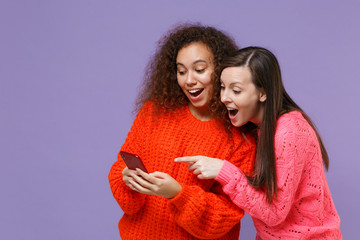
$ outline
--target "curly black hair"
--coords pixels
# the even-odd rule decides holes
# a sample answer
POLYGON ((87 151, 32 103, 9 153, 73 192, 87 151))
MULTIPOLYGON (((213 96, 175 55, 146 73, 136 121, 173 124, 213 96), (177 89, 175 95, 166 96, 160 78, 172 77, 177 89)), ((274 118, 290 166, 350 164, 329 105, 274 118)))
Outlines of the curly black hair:
MULTIPOLYGON (((146 101, 150 100, 156 103, 155 105, 158 110, 167 111, 172 111, 187 104, 188 100, 177 82, 177 71, 176 60, 179 50, 195 42, 200 42, 208 46, 213 55, 214 61, 214 72, 211 77, 214 85, 219 84, 220 65, 223 59, 237 50, 238 48, 233 39, 222 32, 212 27, 199 24, 187 24, 189 23, 176 26, 168 32, 159 40, 157 50, 148 64, 145 75, 144 81, 136 102, 136 112, 140 109, 146 101)), ((223 107, 220 101, 220 93, 218 87, 214 87, 214 93, 209 105, 212 113, 216 116, 224 112, 219 110, 223 107)))

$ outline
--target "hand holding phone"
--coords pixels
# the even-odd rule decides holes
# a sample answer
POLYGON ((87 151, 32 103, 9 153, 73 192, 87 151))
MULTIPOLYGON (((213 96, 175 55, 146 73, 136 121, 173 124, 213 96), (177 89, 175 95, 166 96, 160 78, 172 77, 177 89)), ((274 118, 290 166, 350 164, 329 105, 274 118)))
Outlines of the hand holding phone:
POLYGON ((144 164, 139 156, 135 154, 126 152, 124 151, 120 151, 120 154, 125 163, 129 169, 133 170, 137 170, 135 169, 138 168, 147 173, 149 173, 148 172, 144 164))

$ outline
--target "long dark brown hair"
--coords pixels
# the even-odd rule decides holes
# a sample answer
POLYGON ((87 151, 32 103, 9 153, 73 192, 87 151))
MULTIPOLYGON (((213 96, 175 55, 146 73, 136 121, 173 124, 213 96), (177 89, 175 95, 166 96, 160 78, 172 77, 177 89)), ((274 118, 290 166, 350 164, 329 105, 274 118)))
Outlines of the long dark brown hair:
MULTIPOLYGON (((328 171, 329 163, 329 158, 322 140, 315 126, 305 112, 290 98, 283 85, 279 63, 274 55, 269 50, 259 47, 248 47, 239 50, 232 56, 225 59, 222 65, 222 70, 228 67, 239 67, 241 66, 248 67, 251 73, 253 82, 258 90, 264 90, 266 94, 266 100, 263 104, 264 108, 263 117, 260 124, 261 128, 260 135, 257 141, 257 146, 255 164, 255 170, 253 176, 247 176, 250 185, 256 188, 263 188, 266 192, 268 202, 272 203, 273 197, 277 195, 277 187, 275 163, 274 139, 277 121, 281 115, 296 110, 301 112, 303 116, 314 130, 317 136, 321 150, 324 166, 328 171)), ((248 129, 250 127, 254 129, 255 125, 248 124, 244 127, 248 129)))
MULTIPOLYGON (((150 100, 156 103, 157 109, 163 111, 174 110, 187 104, 188 100, 177 82, 177 71, 176 60, 178 52, 184 47, 196 42, 200 42, 206 45, 213 55, 214 73, 212 76, 213 84, 216 84, 220 73, 220 64, 225 57, 235 52, 238 48, 232 38, 228 36, 224 33, 212 27, 199 24, 191 24, 187 23, 176 26, 164 35, 158 43, 157 49, 150 61, 147 67, 144 81, 137 99, 135 111, 138 111, 146 101, 150 100)), ((210 109, 215 116, 218 116, 221 108, 217 103, 220 102, 219 94, 213 94, 210 104, 210 109)))

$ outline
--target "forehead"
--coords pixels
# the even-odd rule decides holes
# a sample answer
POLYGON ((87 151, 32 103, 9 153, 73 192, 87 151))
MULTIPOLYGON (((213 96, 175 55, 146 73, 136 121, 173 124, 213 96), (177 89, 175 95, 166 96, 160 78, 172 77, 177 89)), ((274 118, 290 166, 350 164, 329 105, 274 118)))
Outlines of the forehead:
POLYGON ((177 56, 177 61, 182 61, 187 59, 196 61, 201 59, 204 60, 212 60, 213 58, 213 54, 209 47, 205 44, 201 42, 195 42, 187 45, 180 49, 177 56))
POLYGON ((221 76, 220 78, 222 82, 226 83, 230 83, 230 84, 234 83, 247 84, 252 82, 251 79, 252 76, 251 75, 250 69, 247 67, 242 66, 240 67, 230 67, 226 68, 222 71, 221 76))

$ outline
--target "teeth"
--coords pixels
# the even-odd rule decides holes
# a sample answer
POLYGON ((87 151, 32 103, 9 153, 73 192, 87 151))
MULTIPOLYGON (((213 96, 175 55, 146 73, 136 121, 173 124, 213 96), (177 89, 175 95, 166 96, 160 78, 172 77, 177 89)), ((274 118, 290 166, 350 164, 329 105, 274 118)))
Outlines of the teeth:
POLYGON ((201 90, 190 90, 188 91, 192 94, 197 92, 201 90))

